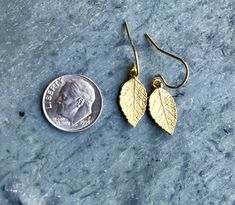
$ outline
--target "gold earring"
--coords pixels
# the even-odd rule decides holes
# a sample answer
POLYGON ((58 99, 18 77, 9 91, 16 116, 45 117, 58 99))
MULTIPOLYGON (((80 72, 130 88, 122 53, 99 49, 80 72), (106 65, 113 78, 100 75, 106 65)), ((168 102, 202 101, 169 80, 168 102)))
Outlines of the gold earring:
POLYGON ((162 76, 162 75, 158 74, 153 77, 152 84, 154 90, 150 96, 149 99, 149 108, 150 114, 156 123, 163 129, 168 133, 172 135, 174 131, 176 125, 177 117, 176 104, 173 97, 165 90, 162 88, 165 86, 172 89, 176 89, 181 87, 182 86, 187 82, 189 75, 189 68, 187 62, 185 61, 181 58, 176 55, 163 50, 158 46, 148 34, 144 34, 147 38, 153 45, 156 49, 163 53, 168 55, 168 56, 172 57, 181 62, 184 66, 186 71, 184 80, 179 84, 174 86, 168 84, 162 76))
POLYGON ((126 22, 124 22, 124 27, 127 33, 129 41, 132 47, 134 53, 135 59, 135 63, 132 67, 129 73, 130 75, 130 79, 122 86, 119 97, 119 103, 121 108, 129 123, 134 127, 135 127, 144 114, 146 109, 147 103, 147 93, 145 88, 138 78, 139 70, 139 65, 137 51, 133 42, 126 22))

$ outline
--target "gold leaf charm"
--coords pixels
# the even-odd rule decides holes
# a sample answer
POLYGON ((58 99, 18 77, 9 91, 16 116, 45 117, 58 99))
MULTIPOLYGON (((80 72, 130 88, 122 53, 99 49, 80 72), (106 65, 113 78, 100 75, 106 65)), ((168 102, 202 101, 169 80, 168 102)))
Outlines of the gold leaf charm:
POLYGON ((140 82, 136 76, 134 76, 129 80, 122 86, 119 98, 119 103, 122 109, 122 110, 128 121, 133 127, 135 127, 144 114, 147 104, 147 93, 145 88, 141 82, 140 82))
POLYGON ((160 87, 156 88, 150 96, 149 99, 149 110, 152 117, 157 124, 168 133, 172 135, 173 134, 177 119, 176 104, 173 97, 167 91, 160 87))

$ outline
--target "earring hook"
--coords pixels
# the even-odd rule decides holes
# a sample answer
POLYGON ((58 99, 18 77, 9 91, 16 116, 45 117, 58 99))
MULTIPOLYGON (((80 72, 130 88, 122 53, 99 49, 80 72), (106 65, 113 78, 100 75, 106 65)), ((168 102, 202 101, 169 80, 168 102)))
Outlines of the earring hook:
POLYGON ((126 21, 124 21, 124 25, 123 23, 125 29, 126 29, 127 34, 128 38, 133 50, 135 58, 135 64, 136 66, 135 65, 136 71, 136 76, 138 76, 139 72, 139 62, 138 57, 137 50, 131 37, 131 35, 126 21))
POLYGON ((178 56, 174 54, 168 52, 160 48, 154 41, 146 32, 145 35, 149 41, 153 44, 156 49, 165 54, 169 56, 174 58, 179 61, 184 65, 186 73, 185 72, 185 77, 183 81, 177 85, 174 86, 172 85, 167 84, 167 83, 163 76, 159 74, 155 75, 154 78, 156 79, 160 79, 164 85, 168 87, 168 88, 175 89, 176 89, 182 86, 187 82, 189 75, 189 67, 187 62, 178 56))

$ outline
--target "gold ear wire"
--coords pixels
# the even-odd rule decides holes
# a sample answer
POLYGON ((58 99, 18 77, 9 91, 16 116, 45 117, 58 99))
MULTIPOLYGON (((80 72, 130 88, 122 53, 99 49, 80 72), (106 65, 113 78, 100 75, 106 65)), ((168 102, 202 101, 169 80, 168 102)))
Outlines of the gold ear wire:
POLYGON ((184 65, 186 73, 185 74, 184 80, 180 83, 176 85, 169 85, 163 77, 162 75, 158 74, 153 77, 152 84, 154 88, 154 89, 150 96, 149 97, 149 108, 150 114, 156 123, 163 129, 168 133, 172 135, 176 126, 177 118, 176 104, 174 99, 171 95, 170 93, 163 89, 163 86, 174 89, 178 88, 182 86, 187 82, 189 75, 189 68, 187 62, 180 57, 176 55, 166 51, 160 48, 148 34, 146 33, 145 35, 147 39, 151 42, 156 49, 165 54, 169 56, 174 58, 179 61, 184 65))
POLYGON ((139 64, 137 52, 136 48, 131 38, 127 23, 125 22, 124 21, 124 26, 126 31, 127 31, 128 38, 132 47, 134 53, 135 59, 135 63, 132 67, 130 71, 130 79, 126 82, 123 85, 120 92, 119 99, 119 103, 123 113, 126 117, 129 123, 134 127, 136 126, 139 121, 143 116, 145 112, 147 104, 147 93, 145 88, 138 78, 139 70, 139 64))
POLYGON ((172 89, 176 89, 182 86, 187 82, 189 75, 189 67, 187 62, 178 56, 174 54, 168 52, 160 48, 154 41, 147 33, 145 33, 145 37, 151 42, 156 49, 165 54, 169 56, 174 58, 179 61, 184 65, 186 73, 185 72, 185 77, 183 81, 177 85, 173 86, 174 85, 169 85, 166 81, 162 75, 158 74, 154 76, 154 79, 158 80, 160 79, 163 84, 167 87, 172 89))
POLYGON ((125 29, 127 33, 128 38, 134 53, 135 59, 135 68, 136 76, 138 76, 139 72, 139 62, 138 57, 137 50, 131 37, 131 35, 128 27, 127 22, 124 22, 123 24, 125 29))

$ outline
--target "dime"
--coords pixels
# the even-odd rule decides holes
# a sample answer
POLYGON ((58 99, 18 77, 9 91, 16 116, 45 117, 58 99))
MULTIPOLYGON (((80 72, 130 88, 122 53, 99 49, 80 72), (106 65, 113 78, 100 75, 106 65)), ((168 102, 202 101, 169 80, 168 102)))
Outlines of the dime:
POLYGON ((77 75, 65 75, 57 78, 49 84, 44 93, 42 101, 42 105, 44 113, 49 122, 57 128, 61 130, 71 132, 75 132, 83 130, 88 128, 94 124, 98 118, 101 113, 102 109, 102 96, 98 88, 93 81, 86 77, 85 76, 76 74, 77 75))

